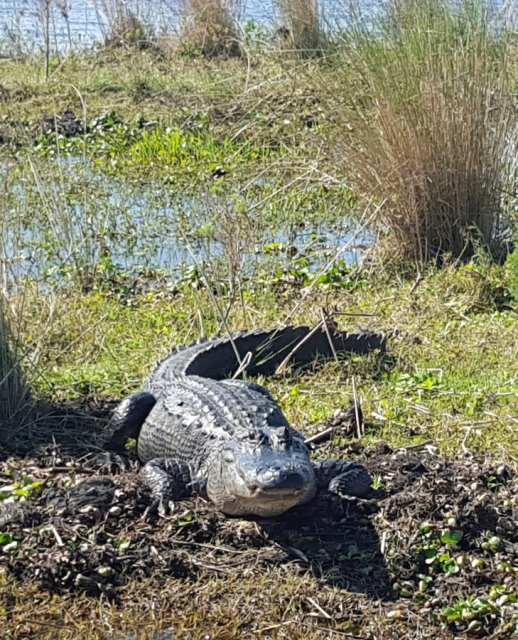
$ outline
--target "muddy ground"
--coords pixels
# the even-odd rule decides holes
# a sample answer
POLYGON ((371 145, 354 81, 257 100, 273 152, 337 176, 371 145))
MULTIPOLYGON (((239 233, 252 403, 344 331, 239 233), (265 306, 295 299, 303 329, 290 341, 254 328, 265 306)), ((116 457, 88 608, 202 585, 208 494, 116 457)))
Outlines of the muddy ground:
MULTIPOLYGON (((431 635, 435 638, 470 637, 512 637, 516 633, 518 581, 517 475, 510 467, 467 454, 448 461, 431 450, 394 450, 380 442, 375 449, 361 451, 356 457, 368 466, 377 487, 366 501, 324 496, 274 519, 234 519, 223 516, 201 498, 178 503, 172 517, 147 520, 142 516, 150 500, 138 479, 138 463, 131 454, 119 458, 102 454, 75 456, 57 447, 43 447, 24 459, 0 458, 3 505, 0 509, 0 570, 8 582, 36 583, 42 592, 106 601, 113 607, 122 606, 126 585, 154 576, 174 579, 179 587, 203 583, 209 575, 236 585, 268 575, 291 575, 312 588, 300 599, 295 593, 283 616, 261 614, 261 605, 256 603, 257 615, 245 615, 235 637, 291 637, 289 629, 306 627, 316 637, 398 638, 431 635)), ((17 613, 12 601, 1 603, 3 624, 14 623, 17 613)), ((39 637, 37 624, 34 628, 17 624, 11 637, 39 637)), ((186 631, 181 638, 199 637, 186 631)), ((209 637, 233 637, 215 633, 209 637)))

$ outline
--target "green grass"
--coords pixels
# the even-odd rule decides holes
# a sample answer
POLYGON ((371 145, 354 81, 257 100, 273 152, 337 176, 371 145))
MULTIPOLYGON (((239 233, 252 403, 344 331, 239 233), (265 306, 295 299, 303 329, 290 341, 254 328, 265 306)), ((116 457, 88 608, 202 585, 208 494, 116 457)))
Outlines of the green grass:
MULTIPOLYGON (((370 329, 398 331, 389 341, 388 353, 380 357, 370 356, 347 359, 342 365, 329 364, 314 371, 278 377, 266 381, 295 427, 314 433, 318 424, 352 399, 351 375, 355 375, 367 422, 367 443, 383 439, 397 447, 431 440, 443 452, 454 453, 464 444, 474 450, 489 449, 508 459, 518 456, 518 446, 511 434, 518 418, 518 325, 511 299, 502 307, 503 268, 472 264, 460 268, 432 269, 413 291, 411 280, 391 281, 384 276, 360 273, 361 287, 343 290, 317 285, 312 296, 299 308, 292 321, 296 323, 318 322, 320 306, 335 307, 347 314, 365 314, 370 329)), ((54 301, 55 315, 39 365, 45 375, 35 377, 34 386, 43 397, 86 403, 95 398, 121 397, 139 389, 154 363, 166 354, 172 345, 189 342, 200 336, 198 309, 207 335, 214 333, 220 321, 204 289, 194 289, 188 282, 176 294, 159 288, 143 294, 110 293, 106 288, 86 294, 78 290, 54 301)), ((283 320, 295 305, 300 294, 297 286, 274 292, 269 282, 244 291, 244 306, 224 295, 219 298, 224 309, 230 304, 229 324, 235 330, 256 325, 267 327, 283 320)), ((24 329, 25 343, 30 352, 38 342, 38 323, 48 302, 36 296, 24 329)), ((357 324, 354 317, 343 316, 342 325, 354 330, 357 324)))

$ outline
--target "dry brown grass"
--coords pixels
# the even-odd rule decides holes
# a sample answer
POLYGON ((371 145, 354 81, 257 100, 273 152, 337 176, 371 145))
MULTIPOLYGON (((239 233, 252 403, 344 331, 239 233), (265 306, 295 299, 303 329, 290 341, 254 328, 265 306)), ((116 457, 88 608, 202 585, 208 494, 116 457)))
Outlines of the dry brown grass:
MULTIPOLYGON (((19 364, 19 355, 12 348, 12 332, 6 311, 4 298, 0 294, 0 421, 0 425, 8 425, 13 420, 19 420, 24 407, 27 403, 29 392, 19 364)), ((0 427, 0 439, 2 429, 0 427)))
POLYGON ((217 56, 240 56, 240 39, 234 18, 239 12, 239 0, 231 0, 227 2, 223 0, 184 0, 182 6, 182 37, 193 49, 210 57, 217 56))
POLYGON ((501 192, 507 169, 506 149, 515 127, 515 117, 511 104, 507 78, 508 46, 505 32, 496 32, 489 23, 487 7, 483 1, 471 0, 455 8, 448 0, 404 0, 396 4, 375 35, 362 25, 356 27, 345 49, 347 68, 341 94, 348 103, 347 124, 337 133, 344 143, 342 156, 359 192, 366 192, 385 202, 381 224, 391 231, 399 252, 420 264, 449 253, 456 257, 470 257, 477 243, 489 245, 498 222, 501 192))
POLYGON ((313 53, 319 50, 322 44, 322 37, 319 22, 318 0, 277 0, 283 26, 286 31, 286 36, 285 46, 296 49, 302 52, 313 53))
POLYGON ((20 366, 23 355, 15 336, 16 315, 12 314, 12 308, 9 303, 9 290, 10 280, 8 271, 10 266, 5 245, 9 243, 9 220, 8 211, 9 207, 8 186, 10 186, 8 172, 2 172, 2 188, 0 192, 0 440, 4 429, 10 430, 13 420, 18 423, 24 421, 22 417, 29 398, 29 390, 20 366))

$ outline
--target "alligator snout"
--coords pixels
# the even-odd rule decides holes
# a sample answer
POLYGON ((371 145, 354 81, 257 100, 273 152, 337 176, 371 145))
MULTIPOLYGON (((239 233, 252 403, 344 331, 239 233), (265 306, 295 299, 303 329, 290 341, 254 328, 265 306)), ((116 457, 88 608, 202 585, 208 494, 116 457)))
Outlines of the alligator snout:
POLYGON ((295 469, 287 469, 280 466, 273 466, 257 469, 254 474, 243 474, 249 491, 253 494, 261 492, 268 492, 292 490, 296 491, 304 488, 310 480, 307 475, 295 469))

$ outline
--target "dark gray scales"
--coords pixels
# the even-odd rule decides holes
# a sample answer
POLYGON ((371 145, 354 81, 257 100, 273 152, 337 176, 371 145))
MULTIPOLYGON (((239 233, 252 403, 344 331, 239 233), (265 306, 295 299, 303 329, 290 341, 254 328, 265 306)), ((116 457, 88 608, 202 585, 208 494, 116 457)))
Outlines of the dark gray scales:
POLYGON ((239 368, 234 346, 242 359, 251 354, 247 375, 271 375, 289 354, 291 366, 307 366, 319 357, 330 358, 335 354, 366 353, 374 349, 384 349, 385 336, 375 333, 348 334, 336 331, 331 334, 332 347, 326 331, 311 332, 307 327, 289 327, 281 330, 243 332, 233 336, 234 348, 228 337, 204 341, 174 351, 157 365, 145 384, 144 391, 132 395, 120 404, 112 419, 112 447, 119 448, 127 437, 138 438, 138 456, 143 463, 142 478, 154 497, 150 509, 166 513, 173 501, 195 494, 205 496, 226 514, 273 516, 312 499, 318 487, 327 487, 329 491, 362 497, 370 491, 371 480, 364 466, 352 461, 338 459, 312 463, 303 436, 289 425, 280 408, 265 388, 253 382, 225 379, 239 368))

